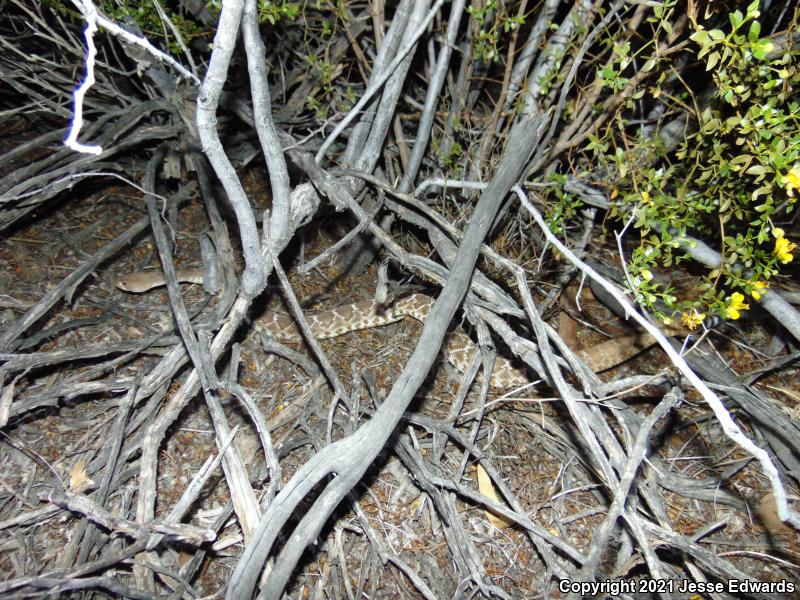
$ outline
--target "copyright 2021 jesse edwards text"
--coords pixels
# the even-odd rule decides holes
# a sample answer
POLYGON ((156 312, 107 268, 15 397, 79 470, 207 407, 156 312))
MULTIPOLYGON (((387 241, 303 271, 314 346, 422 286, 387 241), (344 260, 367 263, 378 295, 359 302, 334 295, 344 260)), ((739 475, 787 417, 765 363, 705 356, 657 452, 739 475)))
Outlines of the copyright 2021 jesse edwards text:
POLYGON ((681 580, 649 579, 608 580, 591 582, 574 582, 565 579, 558 582, 559 591, 563 593, 578 593, 585 597, 592 597, 598 594, 606 594, 613 597, 625 594, 660 593, 702 594, 706 593, 751 594, 755 593, 768 594, 790 594, 795 592, 798 586, 792 581, 782 580, 774 582, 764 582, 752 580, 731 579, 726 581, 698 582, 685 579, 681 580))

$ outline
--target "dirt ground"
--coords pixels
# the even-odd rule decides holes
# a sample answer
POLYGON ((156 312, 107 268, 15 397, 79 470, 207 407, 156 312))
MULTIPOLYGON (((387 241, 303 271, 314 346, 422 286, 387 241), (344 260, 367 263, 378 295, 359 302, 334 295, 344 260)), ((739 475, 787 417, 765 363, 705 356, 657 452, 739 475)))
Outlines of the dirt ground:
MULTIPOLYGON (((74 569, 106 552, 121 551, 131 538, 122 534, 95 536, 87 548, 86 519, 79 511, 61 510, 41 495, 49 489, 95 490, 103 474, 95 462, 111 436, 123 403, 125 383, 146 370, 167 350, 163 341, 130 356, 110 350, 173 327, 165 289, 132 296, 113 286, 116 275, 159 265, 151 237, 142 234, 120 255, 105 263, 41 320, 10 359, 32 353, 42 358, 3 383, 13 397, 10 416, 0 432, 0 571, 4 580, 74 569)), ((596 479, 586 479, 564 423, 565 409, 546 388, 534 387, 510 396, 491 390, 481 422, 474 421, 479 395, 475 384, 456 420, 449 416, 461 378, 440 362, 413 404, 413 414, 456 427, 490 458, 533 522, 580 551, 589 551, 593 532, 605 516, 607 499, 596 479)), ((385 453, 307 553, 288 593, 293 598, 349 597, 414 598, 421 594, 402 571, 379 555, 379 546, 453 598, 463 594, 443 527, 428 498, 394 451, 385 453)), ((706 406, 692 392, 660 425, 651 452, 663 467, 691 479, 720 478, 720 489, 743 502, 741 506, 695 500, 658 486, 658 469, 648 468, 651 487, 669 509, 652 518, 690 539, 701 534, 705 550, 729 561, 754 580, 799 582, 797 533, 770 520, 769 487, 757 464, 724 436, 706 406)), ((408 319, 392 325, 352 332, 321 343, 345 386, 360 391, 356 422, 331 421, 331 395, 324 379, 312 378, 288 360, 263 353, 258 337, 242 331, 239 364, 221 363, 221 371, 235 375, 268 420, 285 483, 318 449, 364 421, 385 396, 413 349, 422 325, 408 319)), ((145 215, 142 200, 131 189, 114 183, 86 195, 83 188, 4 238, 0 246, 0 327, 5 330, 88 257, 145 215)), ((444 489, 491 582, 513 598, 559 597, 556 585, 522 528, 495 528, 484 509, 452 489, 444 489)), ((308 232, 283 262, 296 292, 310 312, 371 298, 375 288, 375 267, 356 277, 340 277, 338 263, 330 261, 301 278, 295 268, 335 241, 333 214, 308 232)), ((165 518, 205 460, 218 452, 207 408, 198 397, 183 412, 162 445, 159 454, 157 516, 165 518)), ((477 491, 475 461, 463 448, 423 428, 404 424, 399 433, 426 462, 434 475, 477 491)), ((725 326, 708 337, 735 372, 746 374, 767 363, 775 348, 769 322, 751 322, 742 327, 725 326)), ((201 560, 198 575, 187 588, 196 597, 220 597, 243 545, 237 519, 228 516, 201 560)), ((122 459, 109 490, 107 508, 119 518, 134 521, 138 472, 137 440, 153 416, 141 407, 134 407, 123 441, 122 459)), ((201 203, 194 198, 181 208, 174 236, 176 263, 189 266, 200 265, 198 237, 207 227, 201 203)), ((257 493, 265 488, 264 460, 251 425, 234 398, 222 398, 230 425, 240 427, 237 441, 257 493)), ((207 528, 230 511, 230 495, 219 470, 206 485, 185 522, 207 528)), ((578 343, 586 347, 605 339, 582 325, 623 333, 628 326, 586 294, 578 343)), ((800 401, 797 366, 789 366, 752 384, 790 409, 800 401)), ((625 564, 614 563, 624 539, 616 538, 604 551, 601 567, 619 579, 642 580, 647 558, 636 551, 625 564)), ((665 355, 653 349, 601 376, 607 381, 624 375, 670 373, 665 355)), ((193 545, 172 544, 161 551, 162 579, 175 589, 175 574, 196 554, 193 545)), ((663 394, 664 386, 646 385, 618 394, 636 412, 646 416, 663 394)), ((197 284, 182 287, 189 314, 210 310, 216 302, 197 284)), ((123 579, 137 559, 129 558, 112 567, 114 577, 123 579)), ((244 174, 252 198, 262 197, 259 178, 244 174)), ((281 308, 275 287, 259 310, 281 308)), ((678 566, 682 559, 676 554, 661 558, 678 566)), ((173 394, 183 371, 163 397, 173 394)), ((547 316, 558 327, 558 309, 547 316)), ((753 436, 747 418, 738 423, 753 436)), ((651 508, 641 504, 633 508, 647 514, 651 508)))

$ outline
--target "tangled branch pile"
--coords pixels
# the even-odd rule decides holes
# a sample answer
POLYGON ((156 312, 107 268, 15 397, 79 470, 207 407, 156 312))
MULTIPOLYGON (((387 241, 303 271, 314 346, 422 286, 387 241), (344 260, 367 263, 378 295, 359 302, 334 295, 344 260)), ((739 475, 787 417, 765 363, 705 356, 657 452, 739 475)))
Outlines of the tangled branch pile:
POLYGON ((793 214, 800 182, 798 8, 768 0, 741 8, 695 2, 435 1, 309 3, 181 0, 160 3, 10 0, 0 16, 3 141, 0 162, 0 424, 3 471, 0 530, 14 533, 0 547, 0 594, 91 593, 135 598, 201 596, 224 591, 228 598, 321 596, 542 597, 557 593, 673 596, 692 584, 720 583, 723 593, 788 594, 797 586, 797 515, 789 505, 800 474, 800 437, 794 411, 800 319, 792 253, 799 233, 793 214), (353 333, 362 301, 374 298, 384 316, 395 300, 421 288, 436 299, 421 327, 396 324, 372 349, 353 333), (464 352, 458 386, 436 377, 440 348, 458 338, 464 352), (290 348, 267 336, 282 301, 306 343, 290 348), (532 382, 502 397, 480 373, 507 366, 532 382), (653 354, 613 377, 597 375, 657 341, 670 361, 653 354), (610 342, 576 335, 577 324, 610 330, 610 342), (329 310, 312 320, 298 298, 329 310), (325 319, 340 341, 318 342, 325 319), (342 313, 329 312, 346 303, 354 316, 339 330, 342 313))

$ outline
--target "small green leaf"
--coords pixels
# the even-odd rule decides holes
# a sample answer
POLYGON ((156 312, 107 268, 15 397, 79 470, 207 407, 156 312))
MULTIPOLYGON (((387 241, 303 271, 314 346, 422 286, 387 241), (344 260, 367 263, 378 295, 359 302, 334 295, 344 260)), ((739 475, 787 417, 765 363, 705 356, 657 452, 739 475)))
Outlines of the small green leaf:
POLYGON ((759 37, 761 29, 761 24, 757 21, 753 21, 749 29, 748 34, 748 41, 752 43, 756 42, 759 37))
POLYGON ((751 165, 745 172, 746 174, 762 176, 767 172, 767 168, 762 165, 751 165))
POLYGON ((714 30, 710 30, 708 33, 710 37, 713 41, 718 42, 724 40, 725 36, 724 32, 720 31, 722 30, 715 29, 714 30))
POLYGON ((774 45, 771 41, 764 39, 758 41, 753 45, 752 52, 756 59, 760 60, 764 60, 768 54, 774 50, 774 45))
POLYGON ((729 19, 734 30, 738 29, 741 25, 744 19, 741 11, 737 10, 735 12, 730 14, 729 19))

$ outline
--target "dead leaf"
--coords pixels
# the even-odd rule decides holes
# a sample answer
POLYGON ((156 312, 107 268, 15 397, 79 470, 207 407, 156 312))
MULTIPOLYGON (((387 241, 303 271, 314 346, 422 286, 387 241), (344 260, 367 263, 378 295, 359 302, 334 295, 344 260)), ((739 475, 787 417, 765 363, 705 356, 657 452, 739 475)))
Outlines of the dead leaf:
POLYGON ((72 468, 70 472, 70 490, 76 492, 80 492, 90 485, 94 483, 88 476, 85 469, 86 464, 84 460, 78 460, 72 468))
MULTIPOLYGON (((476 468, 478 487, 480 493, 497 503, 502 503, 496 492, 494 487, 488 474, 482 465, 478 464, 476 468)), ((514 523, 497 516, 488 510, 485 510, 486 517, 493 526, 499 529, 506 529, 514 526, 514 523)))
POLYGON ((790 528, 781 520, 778 514, 776 501, 773 494, 770 492, 763 497, 756 511, 756 513, 771 536, 774 537, 791 532, 790 528))

